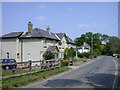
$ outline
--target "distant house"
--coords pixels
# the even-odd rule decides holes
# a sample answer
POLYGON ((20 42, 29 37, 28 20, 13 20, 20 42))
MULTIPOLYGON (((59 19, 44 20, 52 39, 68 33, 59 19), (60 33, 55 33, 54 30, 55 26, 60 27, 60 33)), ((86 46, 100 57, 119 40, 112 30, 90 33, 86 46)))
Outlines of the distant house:
POLYGON ((34 28, 33 30, 33 25, 30 21, 28 24, 28 31, 26 32, 13 32, 2 36, 0 40, 1 43, 0 44, 1 48, 0 46, 1 53, 0 54, 0 58, 11 58, 15 59, 19 62, 32 60, 33 61, 44 60, 43 55, 46 51, 50 51, 54 53, 55 54, 55 58, 64 58, 64 49, 68 47, 75 47, 75 45, 73 41, 64 34, 58 33, 53 33, 51 32, 49 27, 46 28, 46 30, 43 30, 39 28, 34 28))
POLYGON ((78 47, 77 48, 78 52, 82 53, 89 52, 90 52, 90 45, 88 45, 88 44, 84 42, 82 46, 78 47))

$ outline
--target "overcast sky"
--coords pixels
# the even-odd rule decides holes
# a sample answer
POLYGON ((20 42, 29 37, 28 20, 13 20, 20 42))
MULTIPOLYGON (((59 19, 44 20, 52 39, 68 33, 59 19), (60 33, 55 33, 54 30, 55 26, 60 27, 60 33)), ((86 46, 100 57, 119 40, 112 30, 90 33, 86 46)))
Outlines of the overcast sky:
POLYGON ((33 24, 33 28, 37 28, 46 29, 47 25, 48 26, 51 28, 51 32, 57 33, 61 32, 65 33, 73 39, 80 36, 80 35, 85 33, 88 32, 92 32, 96 33, 98 32, 103 34, 107 34, 111 36, 117 36, 118 34, 118 3, 116 2, 65 2, 30 2, 32 3, 25 2, 27 3, 19 2, 14 3, 10 2, 4 2, 2 8, 2 13, 3 17, 2 18, 3 30, 3 34, 6 34, 12 32, 18 32, 22 31, 26 32, 27 30, 27 24, 30 20, 33 24))

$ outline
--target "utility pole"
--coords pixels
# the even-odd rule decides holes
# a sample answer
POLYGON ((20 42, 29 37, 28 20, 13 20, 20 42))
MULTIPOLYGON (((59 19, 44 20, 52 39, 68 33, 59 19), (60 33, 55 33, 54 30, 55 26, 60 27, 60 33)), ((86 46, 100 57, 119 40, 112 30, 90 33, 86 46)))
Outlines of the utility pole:
POLYGON ((92 60, 93 58, 93 35, 92 33, 91 40, 91 50, 92 60))

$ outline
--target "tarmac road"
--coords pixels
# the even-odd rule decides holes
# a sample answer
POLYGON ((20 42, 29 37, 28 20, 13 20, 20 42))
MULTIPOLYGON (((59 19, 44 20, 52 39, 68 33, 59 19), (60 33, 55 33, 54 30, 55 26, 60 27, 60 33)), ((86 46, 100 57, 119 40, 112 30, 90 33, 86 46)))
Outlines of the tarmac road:
POLYGON ((62 74, 56 76, 48 79, 41 82, 35 83, 24 88, 114 88, 116 87, 117 77, 117 62, 110 56, 102 56, 96 60, 94 60, 88 63, 84 64, 83 65, 76 68, 68 72, 66 72, 62 74))

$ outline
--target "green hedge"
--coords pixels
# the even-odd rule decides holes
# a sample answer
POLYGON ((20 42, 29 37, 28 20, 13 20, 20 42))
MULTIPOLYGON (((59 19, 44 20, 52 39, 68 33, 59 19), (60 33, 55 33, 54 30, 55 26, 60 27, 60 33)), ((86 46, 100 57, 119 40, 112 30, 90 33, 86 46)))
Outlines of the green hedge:
POLYGON ((68 60, 61 60, 61 67, 64 66, 68 66, 68 60))
POLYGON ((48 51, 44 53, 43 56, 45 60, 54 59, 54 53, 48 51))
POLYGON ((78 57, 81 58, 89 58, 90 54, 91 53, 78 53, 78 57))

